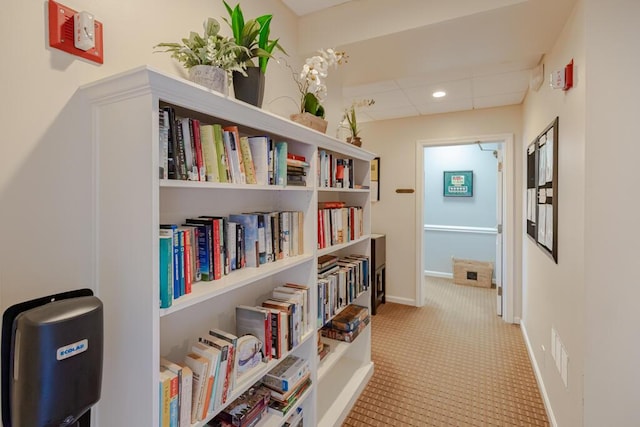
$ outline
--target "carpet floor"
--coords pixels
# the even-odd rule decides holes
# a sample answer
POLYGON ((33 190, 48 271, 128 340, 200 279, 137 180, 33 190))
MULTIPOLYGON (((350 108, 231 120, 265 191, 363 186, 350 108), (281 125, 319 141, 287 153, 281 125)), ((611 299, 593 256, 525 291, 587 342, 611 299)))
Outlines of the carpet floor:
POLYGON ((429 278, 426 288, 426 304, 420 308, 390 303, 381 305, 372 320, 372 358, 375 364, 374 375, 344 423, 346 427, 381 426, 548 426, 549 424, 519 326, 505 323, 496 314, 495 290, 456 285, 451 280, 429 278))

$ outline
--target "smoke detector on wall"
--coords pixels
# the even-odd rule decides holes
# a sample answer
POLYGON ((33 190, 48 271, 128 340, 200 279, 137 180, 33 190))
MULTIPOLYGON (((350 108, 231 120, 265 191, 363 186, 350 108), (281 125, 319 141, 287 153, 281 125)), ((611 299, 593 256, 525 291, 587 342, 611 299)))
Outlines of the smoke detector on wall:
POLYGON ((544 63, 542 63, 537 66, 531 70, 529 85, 530 90, 538 91, 544 81, 544 63))

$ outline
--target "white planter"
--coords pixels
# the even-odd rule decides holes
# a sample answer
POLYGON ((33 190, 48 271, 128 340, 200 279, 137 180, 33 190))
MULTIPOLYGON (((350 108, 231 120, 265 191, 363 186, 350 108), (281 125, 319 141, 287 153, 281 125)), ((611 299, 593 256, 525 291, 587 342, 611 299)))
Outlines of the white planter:
POLYGON ((207 65, 197 65, 189 69, 189 78, 190 80, 207 88, 221 93, 224 95, 228 95, 228 77, 226 71, 218 67, 207 65))

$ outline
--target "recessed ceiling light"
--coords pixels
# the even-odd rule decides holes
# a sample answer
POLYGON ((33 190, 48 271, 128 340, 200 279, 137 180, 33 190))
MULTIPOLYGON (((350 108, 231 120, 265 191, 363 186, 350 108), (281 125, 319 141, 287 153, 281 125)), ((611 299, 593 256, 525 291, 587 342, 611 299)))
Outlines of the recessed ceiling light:
POLYGON ((431 95, 435 98, 440 98, 446 96, 446 92, 442 91, 436 91, 431 95))

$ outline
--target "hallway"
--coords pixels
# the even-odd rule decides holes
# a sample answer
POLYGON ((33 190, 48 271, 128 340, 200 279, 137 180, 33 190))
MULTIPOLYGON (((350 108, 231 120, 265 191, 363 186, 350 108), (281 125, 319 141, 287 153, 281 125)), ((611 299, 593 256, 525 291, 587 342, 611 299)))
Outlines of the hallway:
POLYGON ((519 326, 505 323, 495 315, 495 290, 456 285, 449 279, 427 278, 425 306, 420 308, 388 303, 380 307, 377 315, 372 317, 372 357, 376 367, 373 377, 343 425, 349 427, 378 426, 548 426, 548 421, 519 326))

